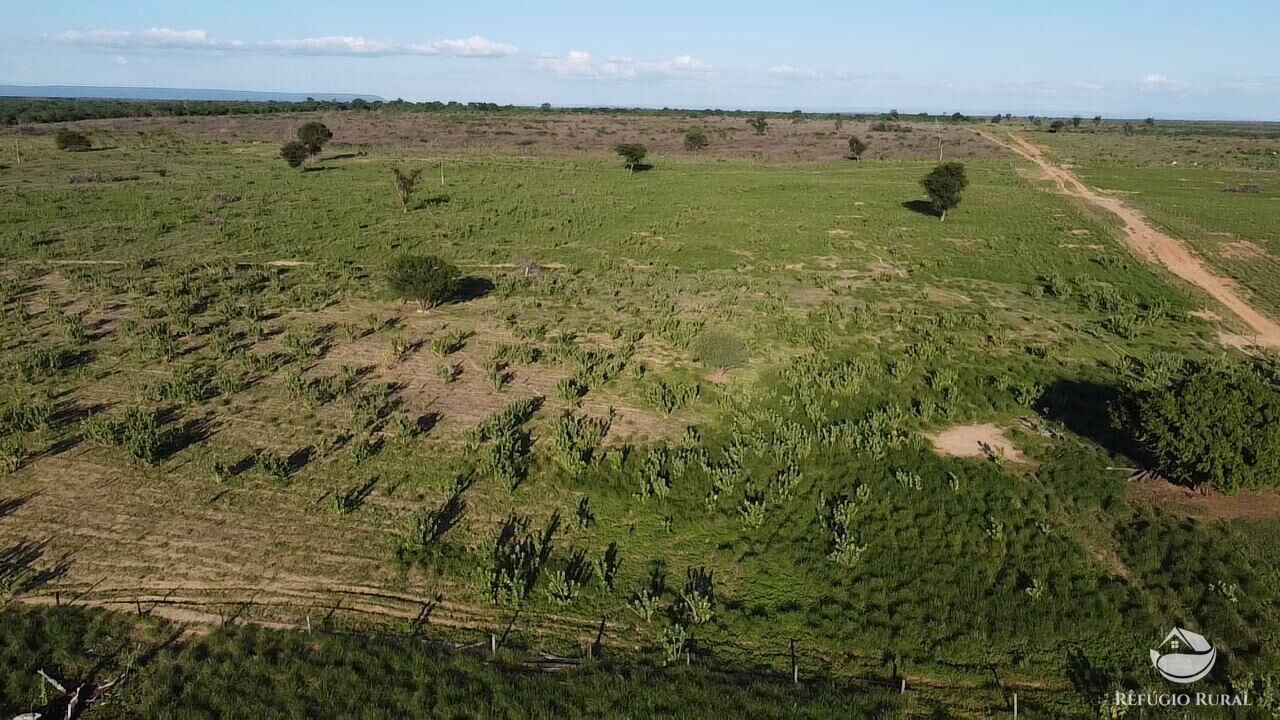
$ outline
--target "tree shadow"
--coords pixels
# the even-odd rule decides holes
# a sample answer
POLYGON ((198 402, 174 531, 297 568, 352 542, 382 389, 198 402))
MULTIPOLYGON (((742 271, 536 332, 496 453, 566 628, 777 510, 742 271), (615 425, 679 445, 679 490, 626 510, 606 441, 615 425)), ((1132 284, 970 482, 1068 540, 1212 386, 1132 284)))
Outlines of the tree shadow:
POLYGON ((291 475, 303 469, 310 461, 314 453, 314 449, 310 445, 297 450, 290 454, 286 460, 289 475, 291 475))
POLYGON ((1125 456, 1143 466, 1153 465, 1153 458, 1135 439, 1116 427, 1112 419, 1112 408, 1123 399, 1121 388, 1087 381, 1061 380, 1050 385, 1036 403, 1035 410, 1044 417, 1060 423, 1072 432, 1096 443, 1112 454, 1125 456))
POLYGON ((647 172, 653 169, 655 167, 651 164, 645 163, 637 163, 630 168, 633 173, 638 173, 647 172))
POLYGON ((441 415, 437 412, 428 412, 418 417, 415 422, 417 429, 420 434, 427 434, 439 423, 441 415))
POLYGON ((449 195, 445 194, 440 195, 434 195, 425 197, 414 206, 414 209, 419 210, 425 209, 429 207, 448 205, 451 199, 449 195))
POLYGON ((901 207, 916 213, 930 217, 937 218, 941 216, 930 202, 920 200, 912 200, 901 203, 901 207))
POLYGON ((0 550, 0 588, 11 588, 20 593, 33 591, 67 574, 70 568, 70 562, 64 557, 52 566, 37 569, 36 564, 44 555, 44 545, 24 539, 8 547, 0 550))
POLYGON ((166 432, 158 456, 160 460, 167 459, 188 448, 209 438, 217 428, 217 423, 209 418, 202 417, 186 420, 166 432))
POLYGON ((0 518, 5 517, 15 512, 24 505, 36 496, 37 493, 32 492, 25 495, 2 499, 0 499, 0 518))
POLYGON ((493 282, 487 278, 475 276, 466 276, 459 281, 458 291, 450 302, 455 303, 461 303, 482 298, 494 290, 495 286, 493 282))
POLYGON ((352 153, 342 153, 327 157, 318 159, 317 162, 323 162, 343 160, 356 158, 358 154, 352 153))
POLYGON ((330 166, 314 166, 312 167, 305 167, 300 171, 303 173, 312 173, 332 171, 338 170, 341 168, 330 166))

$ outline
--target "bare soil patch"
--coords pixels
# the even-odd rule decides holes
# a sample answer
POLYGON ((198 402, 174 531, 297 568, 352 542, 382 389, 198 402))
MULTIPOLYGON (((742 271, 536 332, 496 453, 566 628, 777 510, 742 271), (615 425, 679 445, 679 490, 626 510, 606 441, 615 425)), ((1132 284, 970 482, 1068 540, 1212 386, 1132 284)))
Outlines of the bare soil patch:
POLYGON ((1002 456, 1007 460, 1019 463, 1028 463, 1028 459, 1020 452, 1006 436, 1004 429, 992 424, 957 426, 928 437, 935 451, 943 455, 955 457, 982 457, 991 458, 1002 456))
POLYGON ((1240 240, 1226 243, 1220 246, 1218 252, 1223 258, 1235 260, 1250 260, 1263 259, 1268 257, 1267 253, 1263 248, 1252 242, 1244 240, 1240 240))
POLYGON ((1174 484, 1158 477, 1132 480, 1128 488, 1128 497, 1133 502, 1157 504, 1209 520, 1270 519, 1280 517, 1280 491, 1272 489, 1259 491, 1247 491, 1234 495, 1226 495, 1210 490, 1202 492, 1174 484))

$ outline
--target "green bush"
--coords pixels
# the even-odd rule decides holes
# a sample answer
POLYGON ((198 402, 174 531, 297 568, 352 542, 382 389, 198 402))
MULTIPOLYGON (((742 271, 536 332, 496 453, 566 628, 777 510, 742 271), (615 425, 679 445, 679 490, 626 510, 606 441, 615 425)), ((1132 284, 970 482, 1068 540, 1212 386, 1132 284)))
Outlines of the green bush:
POLYGON ((290 167, 298 167, 302 165, 310 154, 305 144, 297 141, 291 141, 282 145, 280 151, 280 156, 288 163, 290 167))
POLYGON ((614 149, 616 153, 623 158, 625 167, 630 171, 633 171, 642 164, 647 154, 647 149, 644 145, 636 143, 625 143, 617 145, 614 149))
POLYGON ((59 150, 76 152, 89 150, 92 146, 90 139, 83 133, 65 128, 60 128, 55 135, 55 144, 59 150))
POLYGON ((748 357, 747 348, 739 337, 725 330, 713 329, 702 332, 695 341, 692 350, 694 360, 709 368, 722 369, 734 368, 745 364, 748 357))
POLYGON ((1206 483, 1226 493, 1280 483, 1280 377, 1274 364, 1253 361, 1234 364, 1214 363, 1190 366, 1184 374, 1157 388, 1131 390, 1125 404, 1118 409, 1117 423, 1129 431, 1153 457, 1160 473, 1172 481, 1196 487, 1206 483))
POLYGON ((421 256, 407 255, 397 257, 392 261, 388 270, 388 282, 393 293, 400 298, 417 302, 424 311, 454 298, 460 289, 460 272, 457 267, 436 256, 421 256))
POLYGON ((318 154, 325 144, 333 137, 333 133, 323 123, 312 121, 299 127, 296 134, 299 142, 303 144, 309 155, 318 154))

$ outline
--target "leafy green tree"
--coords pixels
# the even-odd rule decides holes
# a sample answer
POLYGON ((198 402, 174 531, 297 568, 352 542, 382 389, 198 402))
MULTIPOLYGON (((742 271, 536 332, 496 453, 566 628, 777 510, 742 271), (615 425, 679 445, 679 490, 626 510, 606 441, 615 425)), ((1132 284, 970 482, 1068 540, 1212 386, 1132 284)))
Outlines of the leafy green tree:
POLYGON ((867 150, 868 146, 861 139, 856 136, 850 136, 848 143, 849 153, 848 157, 853 160, 860 160, 863 153, 867 150))
POLYGON ((310 154, 305 144, 298 141, 290 141, 281 146, 279 155, 292 167, 300 167, 305 161, 310 154))
POLYGON ((760 115, 747 121, 754 131, 756 135, 764 135, 766 132, 769 124, 765 116, 760 115))
POLYGON ((388 283, 393 293, 402 300, 415 300, 424 311, 455 298, 460 288, 460 272, 457 267, 436 256, 405 255, 396 257, 390 264, 387 275, 388 283))
POLYGON ((647 155, 647 149, 644 145, 637 143, 625 143, 615 146, 614 151, 623 158, 625 167, 632 173, 643 161, 647 155))
POLYGON ((1056 133, 1063 129, 1066 125, 1065 121, 1059 120, 1054 120, 1050 125, 1049 132, 1056 133))
POLYGON ((947 211, 954 208, 960 203, 963 190, 967 187, 968 183, 964 165, 956 161, 948 161, 937 166, 921 180, 921 184, 928 195, 933 206, 940 215, 940 220, 945 221, 947 211))
POLYGON ((403 212, 407 213, 409 209, 409 204, 412 198, 416 185, 418 179, 422 173, 422 169, 417 169, 407 172, 402 171, 399 167, 391 168, 393 175, 397 194, 402 204, 403 212))
POLYGON ((1275 366, 1256 362, 1196 364, 1168 383, 1151 390, 1132 390, 1116 415, 1116 424, 1129 431, 1154 458, 1158 471, 1171 481, 1195 487, 1206 483, 1226 493, 1269 485, 1280 485, 1280 383, 1275 366))
POLYGON ((686 132, 684 140, 684 148, 688 151, 696 151, 706 148, 709 144, 705 131, 701 128, 692 128, 686 132))
POLYGON ((78 152, 91 149, 92 144, 89 138, 83 133, 65 128, 60 128, 55 135, 55 144, 59 150, 78 152))
POLYGON ((310 155, 317 155, 326 143, 333 137, 333 133, 322 123, 313 121, 302 125, 297 131, 297 138, 306 148, 310 155))

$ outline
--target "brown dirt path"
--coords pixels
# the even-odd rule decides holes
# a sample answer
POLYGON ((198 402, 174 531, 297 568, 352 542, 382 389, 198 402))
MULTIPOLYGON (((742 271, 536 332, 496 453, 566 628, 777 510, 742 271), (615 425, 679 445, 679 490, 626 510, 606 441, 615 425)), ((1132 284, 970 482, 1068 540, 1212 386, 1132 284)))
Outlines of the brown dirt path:
POLYGON ((1045 159, 1041 148, 1014 134, 1008 134, 1012 144, 1000 140, 984 131, 974 131, 985 138, 1004 147, 1037 165, 1048 179, 1055 183, 1060 193, 1087 201, 1116 215, 1124 222, 1126 239, 1133 251, 1146 260, 1160 262, 1177 276, 1201 288, 1245 322, 1254 333, 1250 344, 1261 347, 1280 348, 1280 325, 1251 306, 1235 292, 1232 281, 1214 274, 1180 241, 1155 229, 1141 213, 1118 198, 1101 194, 1086 186, 1071 172, 1045 159))

